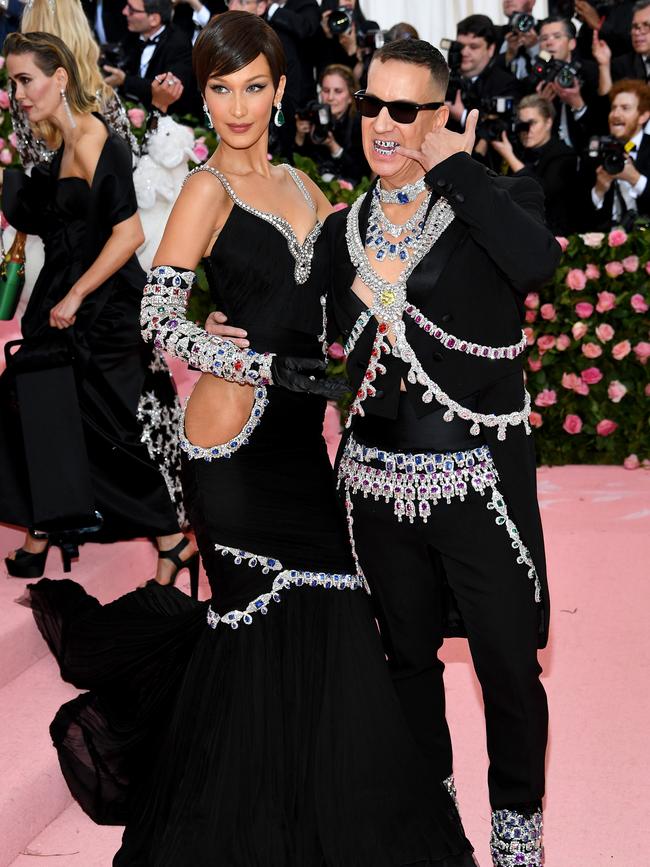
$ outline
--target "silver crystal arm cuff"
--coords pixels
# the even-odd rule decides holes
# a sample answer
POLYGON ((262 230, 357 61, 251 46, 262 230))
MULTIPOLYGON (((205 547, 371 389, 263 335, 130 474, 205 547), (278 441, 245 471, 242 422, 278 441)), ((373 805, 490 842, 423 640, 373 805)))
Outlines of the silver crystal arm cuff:
POLYGON ((201 327, 185 318, 191 290, 196 281, 195 272, 164 265, 153 268, 148 274, 141 304, 141 315, 140 322, 143 339, 166 351, 202 371, 239 384, 255 385, 272 385, 271 367, 274 355, 269 353, 260 354, 251 349, 240 349, 229 341, 208 333, 201 327))

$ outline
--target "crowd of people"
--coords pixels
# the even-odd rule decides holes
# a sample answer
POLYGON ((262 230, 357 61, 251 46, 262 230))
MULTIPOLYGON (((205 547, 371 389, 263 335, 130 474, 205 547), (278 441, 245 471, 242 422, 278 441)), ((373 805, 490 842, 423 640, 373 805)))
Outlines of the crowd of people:
MULTIPOLYGON (((548 225, 559 234, 633 224, 637 216, 649 216, 650 199, 646 194, 650 145, 644 138, 650 100, 647 82, 650 68, 650 3, 645 0, 608 0, 593 5, 584 0, 550 2, 551 15, 535 19, 536 0, 502 0, 506 25, 496 25, 486 15, 473 14, 459 22, 446 47, 452 75, 446 99, 450 106, 452 128, 462 131, 468 110, 478 108, 481 116, 474 156, 499 173, 527 174, 541 182, 546 197, 548 225)), ((270 150, 290 162, 295 154, 312 158, 325 180, 336 178, 356 185, 370 171, 362 153, 360 127, 354 94, 365 87, 368 65, 376 49, 390 40, 419 37, 410 23, 376 22, 365 17, 360 0, 205 0, 129 0, 124 7, 99 0, 84 0, 83 7, 100 49, 104 87, 112 87, 122 100, 136 101, 151 110, 205 123, 191 62, 192 45, 213 14, 230 9, 250 11, 264 18, 279 36, 288 60, 288 78, 283 100, 284 126, 271 129, 270 150)), ((22 3, 12 0, 1 15, 5 31, 19 27, 22 3)))

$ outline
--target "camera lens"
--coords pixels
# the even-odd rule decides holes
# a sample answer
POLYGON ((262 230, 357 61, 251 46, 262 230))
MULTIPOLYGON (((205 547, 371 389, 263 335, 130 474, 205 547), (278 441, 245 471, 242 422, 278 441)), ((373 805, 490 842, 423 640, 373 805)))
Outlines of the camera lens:
POLYGON ((560 69, 555 79, 558 85, 563 88, 570 88, 574 86, 576 82, 576 79, 573 70, 569 67, 566 66, 560 69))
POLYGON ((345 9, 337 9, 332 12, 328 20, 328 25, 330 32, 334 35, 339 35, 345 33, 350 29, 352 21, 350 13, 345 9))
POLYGON ((520 33, 527 33, 535 27, 535 21, 534 17, 525 13, 517 13, 512 17, 511 22, 512 31, 513 30, 520 33))

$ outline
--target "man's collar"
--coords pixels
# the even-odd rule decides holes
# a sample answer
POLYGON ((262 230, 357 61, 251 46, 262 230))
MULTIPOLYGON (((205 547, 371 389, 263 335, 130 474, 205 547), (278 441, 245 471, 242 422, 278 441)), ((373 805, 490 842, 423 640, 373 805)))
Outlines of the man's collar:
POLYGON ((160 37, 166 28, 166 25, 162 25, 159 29, 150 35, 148 36, 140 35, 139 39, 144 42, 150 42, 148 43, 155 42, 160 37))

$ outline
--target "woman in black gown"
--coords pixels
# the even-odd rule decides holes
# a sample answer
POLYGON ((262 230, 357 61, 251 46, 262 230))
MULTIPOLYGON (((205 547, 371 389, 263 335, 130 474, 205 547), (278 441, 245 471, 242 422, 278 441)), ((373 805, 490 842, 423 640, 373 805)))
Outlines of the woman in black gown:
MULTIPOLYGON (((61 531, 101 527, 91 538, 106 541, 147 535, 157 538, 159 549, 177 559, 160 558, 157 578, 168 582, 181 561, 191 563, 193 576, 198 578, 198 558, 188 561, 194 548, 183 538, 178 522, 183 520, 176 427, 180 409, 171 378, 157 351, 142 344, 138 321, 143 272, 133 254, 143 239, 132 180, 131 153, 127 145, 93 110, 96 99, 83 91, 75 60, 63 42, 49 33, 12 34, 5 44, 14 95, 30 120, 51 123, 62 135, 63 143, 50 162, 34 168, 30 176, 18 171, 4 172, 3 210, 12 225, 44 239, 45 259, 21 323, 24 342, 0 380, 0 520, 50 533, 50 541, 61 540, 61 531)), ((17 577, 39 577, 44 571, 48 539, 42 531, 39 538, 28 532, 23 547, 5 559, 9 573, 17 577)))
POLYGON ((245 12, 227 12, 204 28, 194 48, 195 73, 221 141, 209 163, 192 172, 175 206, 145 290, 141 317, 145 336, 204 371, 190 399, 184 425, 184 492, 212 589, 209 606, 153 583, 103 608, 72 582, 40 582, 30 588, 36 621, 59 659, 64 677, 89 691, 60 710, 51 730, 69 786, 86 811, 99 822, 127 823, 122 845, 113 862, 116 867, 378 867, 405 865, 465 867, 474 863, 449 793, 425 773, 425 765, 408 731, 390 681, 360 571, 350 548, 322 435, 325 399, 307 391, 329 392, 315 377, 323 360, 323 313, 318 287, 325 249, 318 237, 330 206, 312 183, 292 169, 271 166, 267 160, 268 122, 274 106, 278 123, 284 82, 282 49, 276 35, 262 19, 245 12), (255 349, 240 350, 187 321, 184 309, 202 256, 216 302, 246 326, 255 349))

